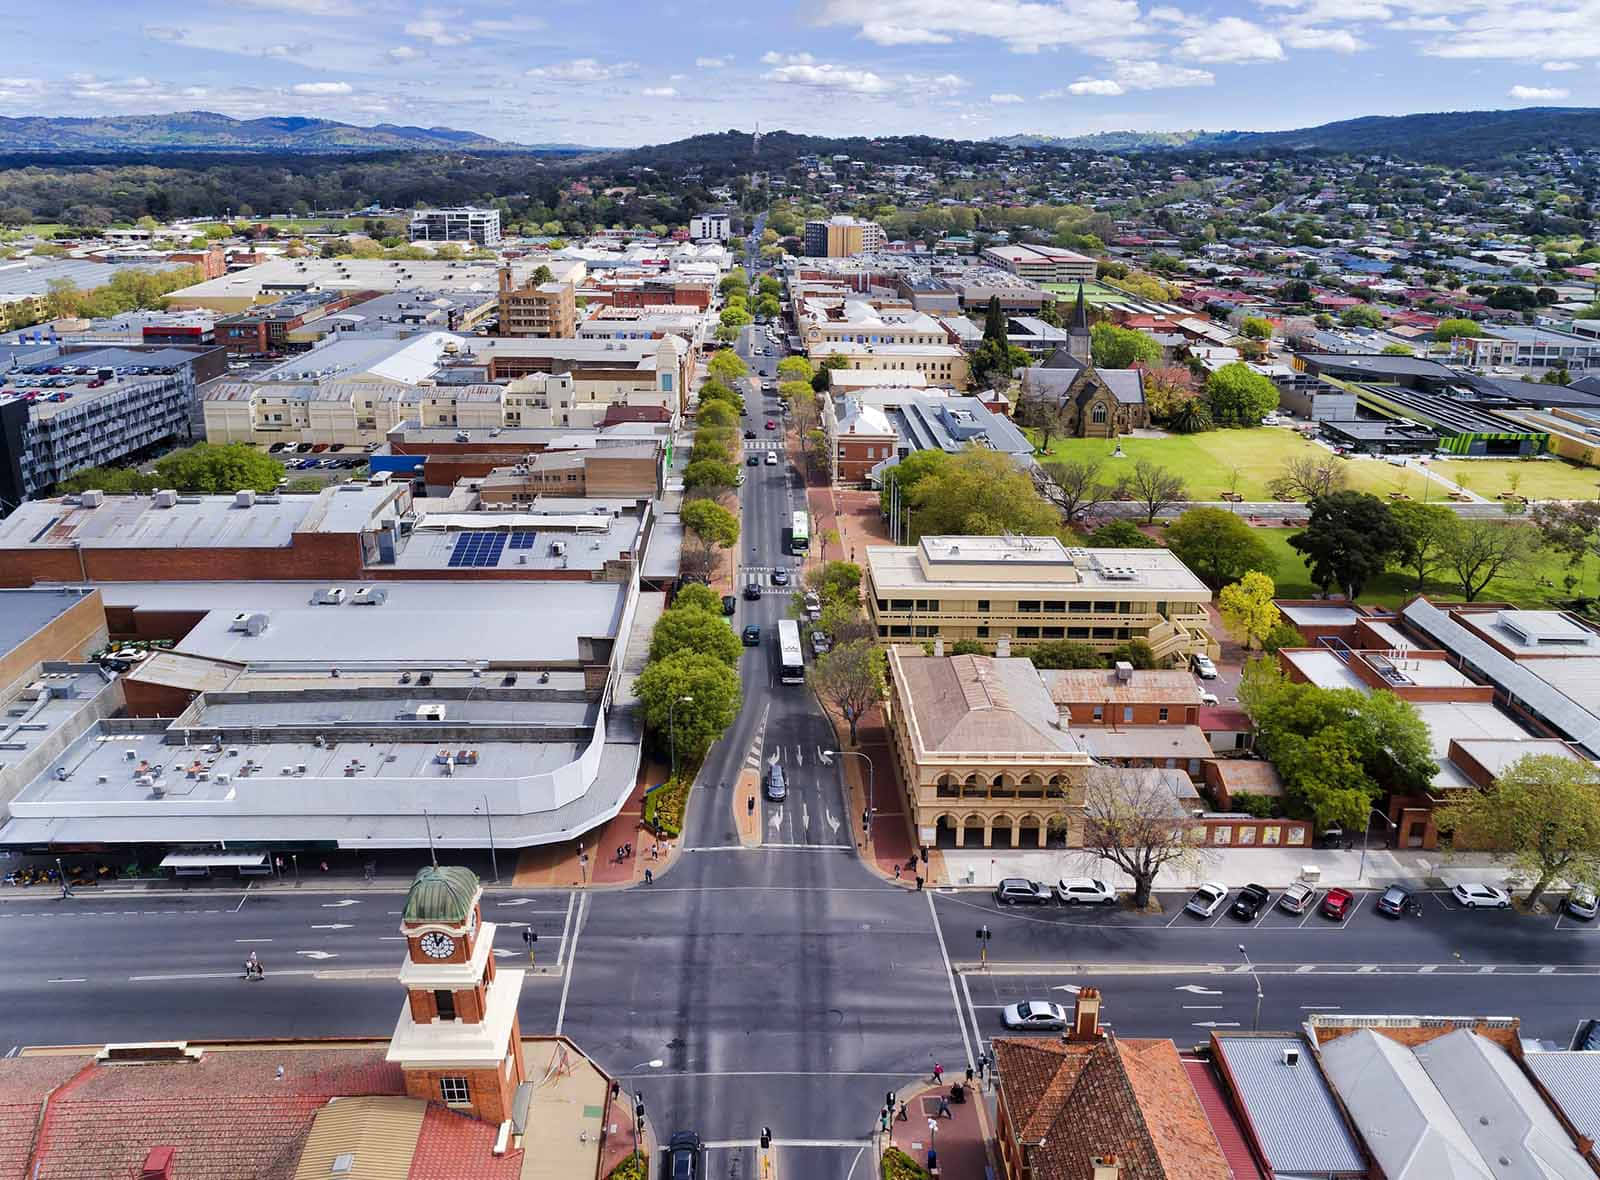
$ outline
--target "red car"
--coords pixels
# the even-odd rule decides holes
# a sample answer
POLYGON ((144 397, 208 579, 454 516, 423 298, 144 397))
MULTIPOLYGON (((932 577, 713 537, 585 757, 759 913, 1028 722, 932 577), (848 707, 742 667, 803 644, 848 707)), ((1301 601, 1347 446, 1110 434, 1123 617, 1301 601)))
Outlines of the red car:
POLYGON ((769 431, 776 429, 776 422, 770 419, 765 421, 765 429, 769 431))
POLYGON ((1335 920, 1342 920, 1350 913, 1355 901, 1355 895, 1349 890, 1337 887, 1329 890, 1321 903, 1320 912, 1324 917, 1335 920))

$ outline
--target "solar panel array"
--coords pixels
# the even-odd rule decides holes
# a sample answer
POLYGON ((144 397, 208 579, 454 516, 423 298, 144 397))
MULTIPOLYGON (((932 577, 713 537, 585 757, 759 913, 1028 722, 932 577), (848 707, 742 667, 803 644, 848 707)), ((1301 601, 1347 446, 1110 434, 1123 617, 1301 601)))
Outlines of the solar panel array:
POLYGON ((511 533, 509 547, 513 550, 529 550, 533 548, 536 534, 532 531, 524 530, 516 530, 511 533))
POLYGON ((497 566, 506 543, 506 533, 474 531, 461 533, 457 538, 454 550, 447 563, 451 568, 491 568, 497 566))

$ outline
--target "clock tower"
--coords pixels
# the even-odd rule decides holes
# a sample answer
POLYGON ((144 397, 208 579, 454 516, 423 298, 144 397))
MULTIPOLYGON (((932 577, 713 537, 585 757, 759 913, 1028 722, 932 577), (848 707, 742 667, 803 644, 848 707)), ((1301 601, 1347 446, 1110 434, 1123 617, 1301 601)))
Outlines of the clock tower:
POLYGON ((517 1009, 524 976, 521 970, 497 971, 493 951, 495 925, 480 921, 482 887, 476 875, 464 867, 445 866, 420 869, 407 895, 400 926, 409 953, 399 975, 407 993, 386 1058, 402 1067, 408 1096, 438 1103, 494 1124, 511 1118, 513 1096, 525 1077, 517 1009))

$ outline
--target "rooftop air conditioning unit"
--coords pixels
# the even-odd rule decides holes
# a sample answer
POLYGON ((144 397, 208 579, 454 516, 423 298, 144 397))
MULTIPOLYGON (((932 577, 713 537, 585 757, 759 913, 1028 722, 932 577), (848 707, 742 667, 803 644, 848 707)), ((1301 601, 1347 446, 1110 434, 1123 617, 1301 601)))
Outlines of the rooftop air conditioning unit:
POLYGON ((1282 1063, 1287 1066, 1294 1066, 1298 1064, 1300 1056, 1300 1050, 1295 1047, 1285 1047, 1282 1052, 1282 1063))
POLYGON ((104 492, 98 489, 90 489, 81 493, 79 497, 80 507, 91 508, 99 506, 104 501, 104 492))
POLYGON ((238 632, 253 636, 260 635, 268 626, 268 615, 264 612, 241 612, 235 615, 229 627, 230 632, 238 632))
POLYGON ((172 508, 178 503, 178 495, 176 489, 166 489, 155 492, 153 496, 153 506, 159 508, 172 508))
POLYGON ((256 492, 250 489, 241 489, 236 492, 234 506, 240 508, 250 508, 255 504, 256 492))
POLYGON ((387 599, 387 589, 382 587, 361 587, 356 590, 352 598, 352 605, 382 605, 387 599))
POLYGON ((446 716, 446 707, 442 704, 430 704, 417 707, 414 714, 414 719, 418 721, 429 721, 442 722, 446 716))
POLYGON ((339 605, 343 603, 346 597, 345 588, 336 586, 319 589, 314 592, 310 600, 311 605, 339 605))

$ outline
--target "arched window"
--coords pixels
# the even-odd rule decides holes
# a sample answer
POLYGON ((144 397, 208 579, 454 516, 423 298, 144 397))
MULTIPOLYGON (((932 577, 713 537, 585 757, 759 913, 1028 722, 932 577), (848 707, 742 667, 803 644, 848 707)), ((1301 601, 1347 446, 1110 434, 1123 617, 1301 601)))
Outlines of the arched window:
POLYGON ((1096 424, 1105 424, 1108 417, 1108 412, 1105 404, 1102 402, 1094 405, 1091 414, 1091 421, 1096 424))

